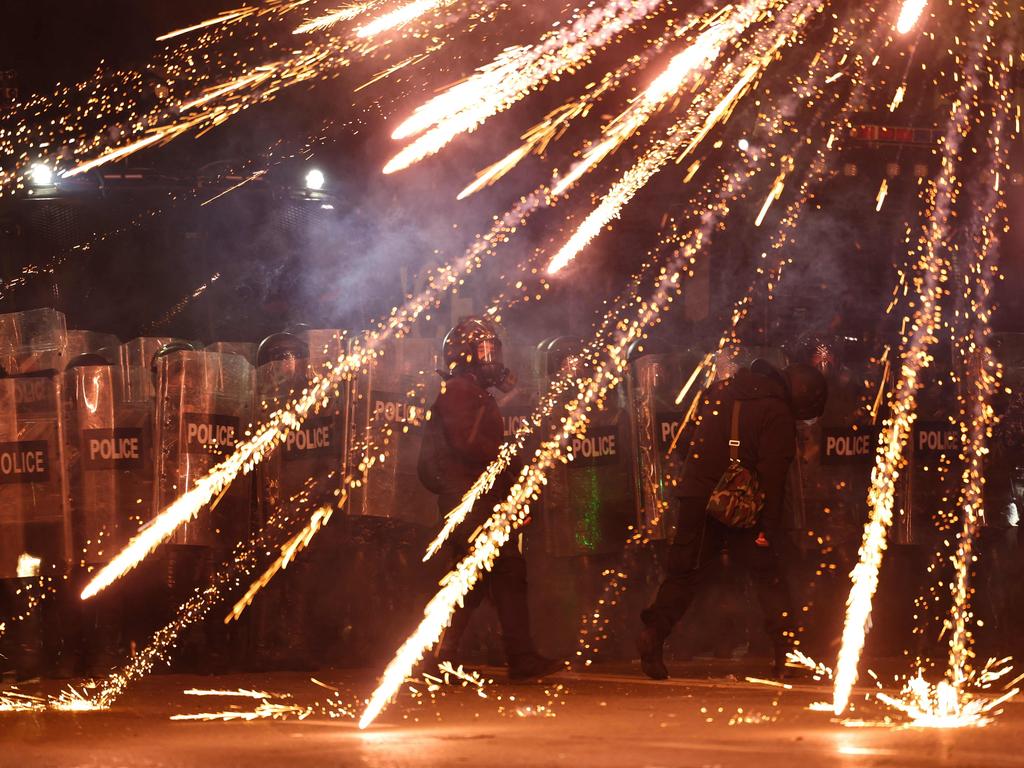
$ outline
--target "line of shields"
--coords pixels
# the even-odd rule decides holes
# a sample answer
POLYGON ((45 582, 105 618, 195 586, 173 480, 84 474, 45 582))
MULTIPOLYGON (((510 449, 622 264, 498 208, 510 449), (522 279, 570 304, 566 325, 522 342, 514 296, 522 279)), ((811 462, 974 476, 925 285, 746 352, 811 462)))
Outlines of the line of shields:
MULTIPOLYGON (((213 671, 243 667, 274 669, 381 663, 412 627, 448 562, 420 562, 439 518, 436 499, 419 485, 416 470, 421 431, 439 387, 438 340, 413 338, 392 342, 251 474, 239 480, 134 573, 92 602, 76 599, 89 571, 109 560, 147 522, 233 451, 250 426, 286 404, 348 347, 339 331, 302 328, 270 337, 260 345, 220 343, 206 346, 165 338, 142 338, 123 343, 111 337, 67 330, 59 312, 39 310, 0 317, 0 615, 8 625, 0 643, 2 671, 15 676, 101 674, 117 664, 175 614, 176 607, 234 556, 236 544, 257 538, 264 555, 319 508, 335 508, 331 523, 262 594, 241 621, 225 626, 218 614, 187 632, 178 654, 179 668, 213 671)), ((625 381, 571 449, 576 459, 554 471, 522 539, 529 563, 536 637, 544 651, 568 657, 578 651, 580 619, 602 601, 606 624, 589 649, 610 658, 629 657, 635 616, 654 588, 674 524, 675 484, 686 453, 685 423, 698 388, 686 390, 706 352, 699 349, 636 349, 625 381), (620 586, 609 599, 609 580, 620 586)), ((796 357, 818 363, 830 381, 830 399, 822 420, 799 426, 797 453, 787 490, 786 535, 779 545, 802 613, 803 641, 811 652, 827 657, 838 636, 847 580, 859 544, 875 442, 894 365, 883 343, 822 336, 782 349, 751 347, 726 351, 715 363, 720 377, 760 356, 779 366, 796 357)), ((924 592, 932 557, 948 534, 937 517, 955 493, 960 432, 949 419, 956 404, 955 381, 938 373, 926 383, 898 489, 896 526, 876 610, 876 652, 899 652, 913 634, 914 601, 924 592)), ((1014 393, 1024 380, 1024 343, 1017 335, 996 339, 1011 391, 997 402, 1000 417, 987 465, 987 511, 977 583, 986 598, 979 612, 999 638, 1013 628, 1017 512, 1024 487, 1024 402, 1014 393)), ((757 652, 765 643, 748 586, 723 555, 715 583, 673 642, 677 656, 757 652)), ((510 437, 580 346, 578 339, 552 338, 538 345, 506 344, 506 361, 519 375, 520 385, 499 400, 510 437)), ((493 616, 480 611, 467 639, 481 660, 500 661, 493 616)))

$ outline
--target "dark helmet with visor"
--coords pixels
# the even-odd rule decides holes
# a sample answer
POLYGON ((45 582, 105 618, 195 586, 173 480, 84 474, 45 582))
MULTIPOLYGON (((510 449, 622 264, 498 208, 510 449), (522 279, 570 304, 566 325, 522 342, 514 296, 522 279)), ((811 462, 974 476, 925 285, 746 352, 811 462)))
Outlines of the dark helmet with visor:
POLYGON ((443 342, 442 354, 445 368, 443 375, 447 378, 458 373, 469 372, 476 376, 484 387, 497 387, 502 390, 511 380, 511 373, 504 365, 501 339, 494 324, 486 319, 478 317, 467 317, 461 319, 447 334, 443 342))

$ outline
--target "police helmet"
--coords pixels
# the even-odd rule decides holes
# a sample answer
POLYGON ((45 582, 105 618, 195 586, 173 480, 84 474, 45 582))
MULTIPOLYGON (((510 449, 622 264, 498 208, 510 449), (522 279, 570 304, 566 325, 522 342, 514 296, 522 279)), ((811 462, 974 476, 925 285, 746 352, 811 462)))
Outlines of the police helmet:
POLYGON ((445 369, 443 373, 446 378, 458 373, 470 372, 477 376, 484 386, 498 386, 508 374, 503 362, 502 344, 496 328, 490 321, 480 317, 464 317, 448 332, 443 341, 442 353, 445 369))
POLYGON ((828 394, 827 380, 820 369, 808 363, 797 362, 790 365, 785 369, 784 373, 795 418, 804 421, 808 421, 819 418, 823 414, 828 394))

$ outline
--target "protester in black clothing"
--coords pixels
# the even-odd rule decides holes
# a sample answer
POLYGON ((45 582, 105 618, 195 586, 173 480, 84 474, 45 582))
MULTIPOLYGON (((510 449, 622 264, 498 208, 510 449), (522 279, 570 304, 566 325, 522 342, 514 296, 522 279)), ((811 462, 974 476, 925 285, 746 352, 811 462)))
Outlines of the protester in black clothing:
MULTIPOLYGON (((503 422, 496 400, 488 390, 491 386, 509 392, 515 385, 514 375, 502 364, 500 339, 489 321, 467 317, 448 333, 444 343, 444 381, 424 433, 419 464, 419 476, 426 487, 438 495, 442 516, 458 505, 467 491, 497 455, 503 441, 503 422)), ((464 607, 456 613, 435 657, 438 662, 457 658, 458 647, 474 609, 489 595, 498 613, 511 680, 526 680, 539 678, 558 670, 562 664, 538 655, 531 637, 527 595, 526 564, 515 536, 503 548, 493 567, 467 596, 464 607)), ((507 496, 513 480, 507 473, 479 500, 469 518, 451 535, 449 552, 455 563, 469 552, 468 537, 507 496)))
POLYGON ((698 419, 679 484, 680 506, 676 535, 669 551, 666 577, 653 604, 641 613, 644 627, 637 641, 643 672, 653 679, 664 679, 669 676, 663 660, 663 643, 704 585, 712 565, 722 550, 727 549, 733 560, 750 573, 775 650, 775 673, 781 675, 793 638, 793 615, 788 589, 782 577, 773 543, 779 527, 786 479, 795 451, 795 421, 820 418, 828 392, 825 379, 817 369, 805 364, 790 365, 783 373, 761 359, 748 368, 740 368, 733 377, 716 383, 703 394, 698 419), (729 465, 733 404, 741 402, 739 422, 739 463, 753 471, 765 496, 758 523, 752 528, 731 528, 706 513, 709 499, 729 465))

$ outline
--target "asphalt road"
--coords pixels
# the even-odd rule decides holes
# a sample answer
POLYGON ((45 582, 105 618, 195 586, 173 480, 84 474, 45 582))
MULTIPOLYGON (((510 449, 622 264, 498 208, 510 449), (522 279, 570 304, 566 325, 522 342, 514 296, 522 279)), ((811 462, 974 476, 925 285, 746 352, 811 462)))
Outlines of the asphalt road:
MULTIPOLYGON (((593 668, 585 673, 563 673, 544 684, 516 685, 496 681, 482 688, 445 686, 433 691, 421 683, 405 688, 398 700, 373 726, 362 732, 345 709, 355 713, 374 685, 373 672, 327 670, 312 674, 258 674, 223 677, 151 676, 132 687, 109 711, 76 713, 54 711, 0 714, 0 768, 141 768, 314 766, 384 768, 435 768, 445 766, 699 767, 850 766, 983 766, 1024 765, 1024 706, 1010 701, 989 727, 954 730, 917 729, 884 722, 887 710, 859 695, 854 725, 839 723, 827 713, 807 709, 812 702, 828 700, 828 689, 809 681, 785 690, 744 680, 760 670, 731 663, 695 664, 673 668, 674 679, 659 683, 640 678, 629 666, 593 668), (269 694, 266 703, 313 710, 304 720, 292 713, 279 720, 208 722, 170 719, 175 716, 226 711, 241 713, 261 705, 261 699, 186 695, 191 688, 232 690, 242 688, 269 694)), ((54 691, 51 684, 20 687, 23 693, 54 691)), ((499 679, 500 670, 488 669, 482 672, 499 679)))

